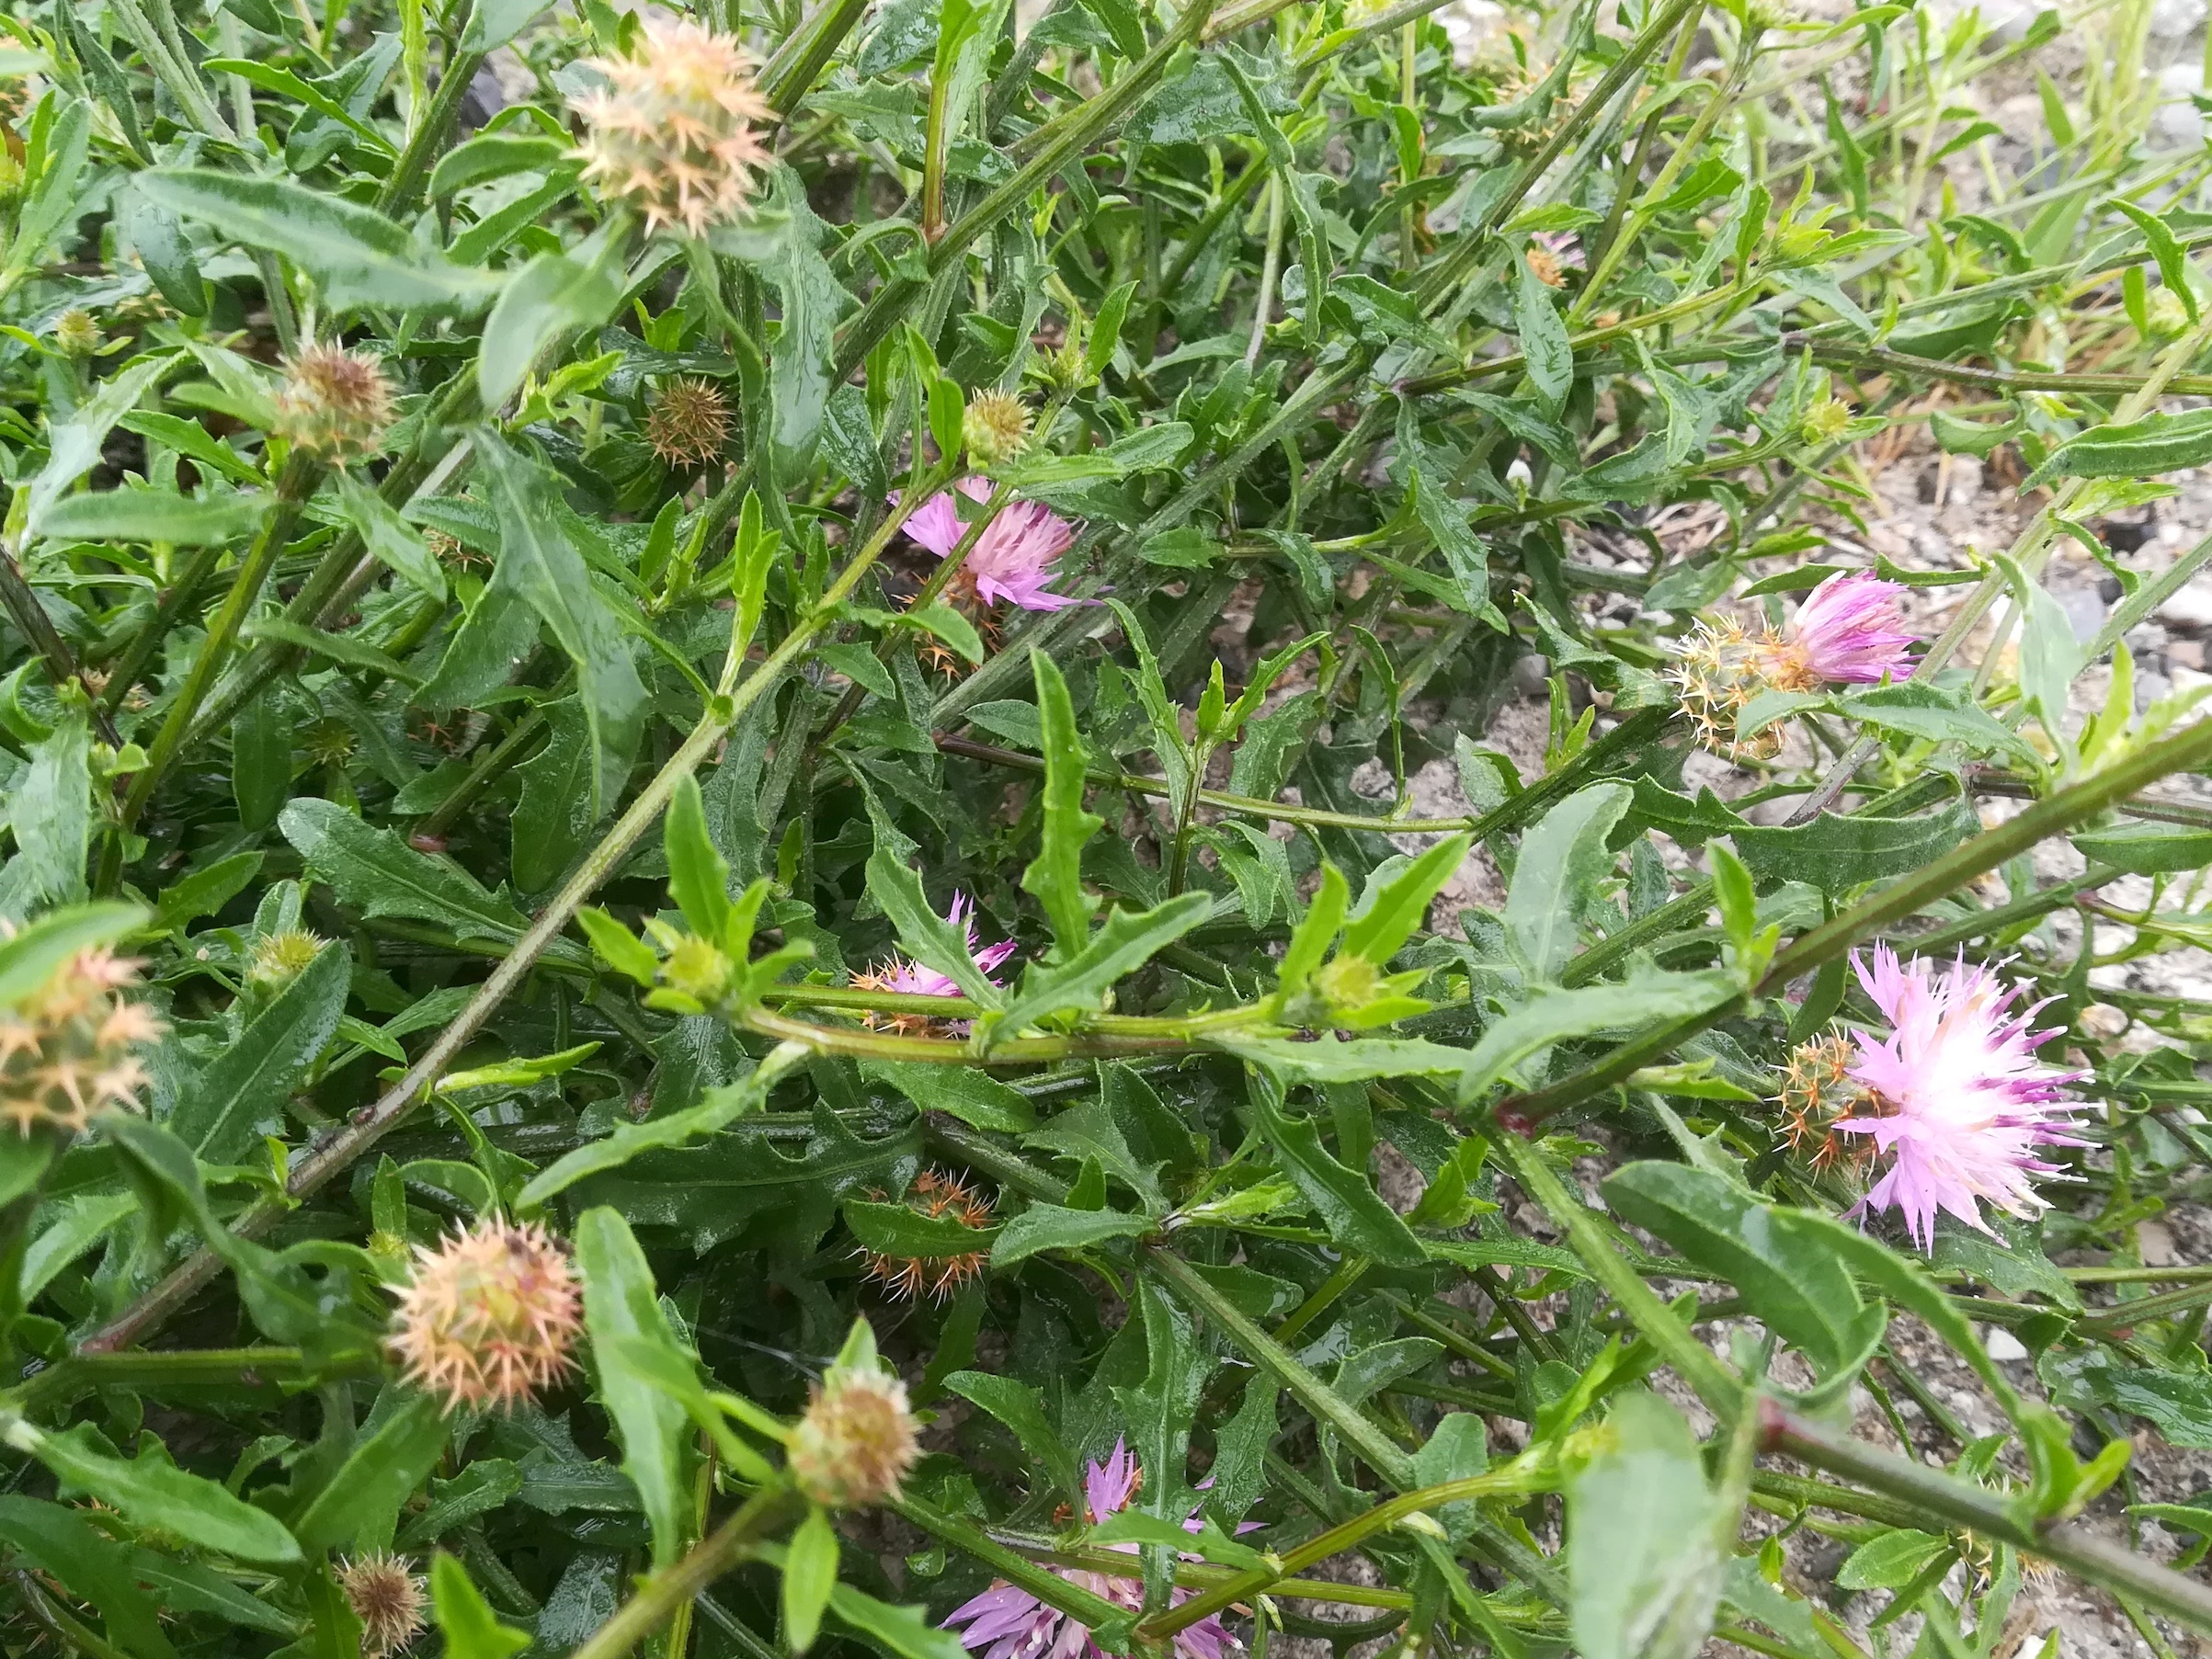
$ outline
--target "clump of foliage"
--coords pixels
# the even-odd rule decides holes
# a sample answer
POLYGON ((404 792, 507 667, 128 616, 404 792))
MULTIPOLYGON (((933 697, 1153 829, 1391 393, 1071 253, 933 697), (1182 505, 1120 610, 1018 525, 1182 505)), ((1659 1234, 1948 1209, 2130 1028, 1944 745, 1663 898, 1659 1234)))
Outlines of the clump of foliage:
POLYGON ((2124 637, 2212 556, 2211 541, 2153 574, 2095 533, 2212 455, 2205 392, 2204 157, 2144 152, 2143 0, 2088 9, 2089 73, 2041 85, 2047 133, 2030 170, 1968 95, 2023 74, 2069 20, 2002 34, 1886 3, 1812 19, 1760 0, 1583 0, 1455 56, 1438 0, 883 0, 624 11, 607 0, 32 0, 0 19, 0 1648, 96 1656, 876 1653, 893 1659, 1260 1653, 1284 1641, 1423 1653, 1690 1655, 1712 1636, 1785 1659, 1885 1653, 1908 1617, 1931 1654, 2017 1652, 2031 1568, 2107 1592, 2150 1642, 2212 1630, 2211 1509, 2136 1487, 2130 1437, 2212 1447, 2211 1272, 2145 1258, 2137 1224, 2204 1190, 2204 1005, 2109 988, 2092 970, 2205 942, 2212 818, 2168 781, 2212 767, 2190 695, 2138 700, 2124 637), (1925 436, 2011 478, 2035 506, 2010 551, 1906 571, 1861 545, 1872 464, 1925 436), (2088 641, 2043 581, 2069 540, 2106 564, 2115 600, 2088 641), (1783 1568, 1799 1540, 1847 1546, 1832 1597, 1783 1568), (1944 1353, 1994 1432, 1976 1434, 1918 1369, 1944 1353), (1547 689, 1540 757, 1497 731, 1547 689), (2147 1517, 2188 1543, 2178 1567, 2129 1546, 2147 1517))

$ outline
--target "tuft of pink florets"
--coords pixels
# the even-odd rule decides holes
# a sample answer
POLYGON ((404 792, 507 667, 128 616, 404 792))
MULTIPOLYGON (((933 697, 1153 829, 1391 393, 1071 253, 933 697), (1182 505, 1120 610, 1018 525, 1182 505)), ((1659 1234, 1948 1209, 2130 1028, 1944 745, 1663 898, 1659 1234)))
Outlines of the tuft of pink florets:
POLYGON ((1886 946, 1876 946, 1869 961, 1853 956, 1859 983, 1893 1027, 1884 1040, 1860 1039, 1851 1075, 1871 1093, 1865 1110, 1836 1122, 1838 1131, 1867 1135, 1889 1166, 1863 1200, 1862 1210, 1896 1209, 1916 1245, 1928 1249, 1939 1210, 1988 1233, 1979 1201, 2018 1217, 2047 1207, 2033 1187, 2034 1177, 2057 1172, 2039 1153, 2045 1146, 2087 1144, 2067 1131, 2078 1106, 2058 1099, 2059 1087, 2085 1074, 2041 1067, 2034 1051, 2058 1031, 2031 1028, 2042 1002, 2012 1014, 2020 992, 1961 957, 1945 969, 1920 960, 1903 965, 1886 946))
MULTIPOLYGON (((990 1659, 1105 1659, 1089 1628, 1006 1581, 996 1581, 989 1588, 955 1609, 943 1620, 944 1628, 957 1631, 963 1646, 990 1659)), ((1093 1526, 1126 1508, 1142 1484, 1142 1470, 1123 1441, 1119 1439, 1106 1461, 1090 1461, 1085 1478, 1087 1521, 1093 1526)), ((1224 1659, 1242 1647, 1216 1616, 1206 1617, 1179 1631, 1173 1640, 1178 1659, 1224 1659)), ((1114 1577, 1077 1568, 1055 1567, 1051 1570, 1068 1582, 1131 1612, 1141 1610, 1145 1595, 1140 1578, 1114 1577)), ((1172 1605, 1180 1605, 1197 1592, 1185 1587, 1171 1591, 1172 1605)), ((1193 1532, 1200 1527, 1195 1509, 1182 1523, 1193 1532)), ((1105 1547, 1135 1553, 1135 1543, 1118 1543, 1105 1547)))
POLYGON ((485 1405, 505 1408, 524 1403, 574 1368, 571 1353, 579 1329, 579 1289, 567 1254, 542 1227, 488 1219, 432 1246, 417 1246, 412 1281, 399 1290, 389 1346, 410 1381, 441 1400, 448 1412, 485 1405))
MULTIPOLYGON (((893 954, 853 983, 860 987, 906 995, 956 997, 963 994, 957 983, 948 976, 923 965, 893 954)), ((979 949, 972 901, 964 892, 955 892, 946 916, 948 924, 963 930, 969 955, 993 983, 998 983, 993 975, 1016 949, 1015 941, 1005 941, 979 949)))
MULTIPOLYGON (((1052 591, 1047 585, 1056 577, 1055 562, 1074 542, 1075 528, 1040 503, 1021 500, 1004 507, 981 532, 955 580, 956 588, 971 590, 983 604, 1005 603, 1033 611, 1056 611, 1083 602, 1052 591)), ((968 531, 952 491, 934 495, 910 517, 904 527, 909 538, 941 559, 948 557, 968 531)), ((986 501, 993 487, 982 478, 960 479, 955 487, 972 501, 986 501)))
POLYGON ((1810 686, 1833 683, 1876 684, 1887 677, 1902 680, 1912 672, 1908 651, 1917 637, 1903 630, 1899 604, 1904 587, 1864 573, 1832 574, 1815 588, 1800 607, 1776 649, 1778 656, 1810 686))

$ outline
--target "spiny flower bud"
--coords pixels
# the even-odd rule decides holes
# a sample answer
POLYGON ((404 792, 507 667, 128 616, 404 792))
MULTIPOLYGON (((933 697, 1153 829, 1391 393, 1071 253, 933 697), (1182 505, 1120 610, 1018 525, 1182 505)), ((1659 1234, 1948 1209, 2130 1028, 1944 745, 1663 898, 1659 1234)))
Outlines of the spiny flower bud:
POLYGON ((753 129, 774 116, 755 87, 749 57, 734 37, 714 33, 690 20, 645 22, 639 55, 587 61, 610 85, 572 101, 588 129, 577 153, 585 162, 584 175, 609 195, 625 199, 645 214, 649 232, 678 225, 693 237, 741 217, 770 157, 753 129))
POLYGON ((649 403, 646 426, 647 441, 657 457, 669 466, 702 466, 719 458, 730 435, 732 423, 726 401, 719 388, 703 380, 689 377, 678 379, 658 392, 649 403))
POLYGON ((906 1387, 898 1379, 875 1369, 836 1366, 814 1391, 809 1406, 793 1432, 787 1452, 788 1470, 795 1484, 808 1499, 829 1507, 852 1507, 872 1504, 897 1494, 902 1480, 919 1454, 906 1387))
POLYGON ((424 1628, 424 1581, 411 1572, 405 1558, 376 1551, 341 1564, 337 1573, 339 1586, 361 1627, 360 1646, 362 1659, 382 1659, 405 1648, 424 1628))
POLYGON ((539 1226, 486 1220, 435 1246, 417 1246, 413 1281, 400 1291, 389 1344, 409 1380, 442 1400, 448 1411, 489 1404, 504 1408, 521 1403, 573 1368, 571 1351, 578 1328, 579 1289, 564 1250, 539 1226))
POLYGON ((251 950, 246 977, 250 984, 265 994, 275 994, 288 985, 315 960, 326 942, 314 933, 299 928, 289 928, 258 938, 251 950))
POLYGON ((97 350, 104 337, 99 324, 89 312, 78 308, 70 308, 55 317, 51 325, 51 335, 57 347, 73 358, 89 357, 97 350))
POLYGON ((726 954, 710 941, 686 934, 678 939, 661 965, 660 979, 672 990, 703 1006, 718 1002, 727 990, 736 966, 726 954))
POLYGON ((350 352, 333 343, 307 345, 289 365, 286 379, 276 398, 276 432, 301 451, 319 460, 339 467, 378 453, 393 415, 393 386, 374 356, 350 352))
POLYGON ((1785 1063, 1776 1101, 1784 1117, 1783 1132, 1792 1151, 1807 1159, 1815 1171, 1823 1170, 1841 1159, 1848 1161, 1871 1145, 1862 1139, 1846 1143, 1835 1127, 1867 1099, 1867 1090, 1850 1074, 1855 1059, 1854 1044, 1847 1037, 1832 1035, 1798 1045, 1785 1063))
POLYGON ((1000 465, 1018 457, 1030 442, 1031 413, 1019 398, 1003 392, 982 392, 966 405, 963 426, 963 437, 971 465, 980 470, 1000 465))
POLYGON ((25 1138, 39 1129, 74 1134, 83 1130, 94 1113, 105 1108, 131 1108, 149 1078, 133 1051, 158 1037, 164 1028, 144 1005, 122 999, 115 993, 136 983, 136 965, 102 949, 80 952, 51 975, 40 988, 0 1017, 0 1114, 25 1138))
MULTIPOLYGON (((869 1251, 861 1252, 868 1276, 884 1283, 894 1296, 906 1300, 925 1292, 941 1301, 968 1280, 979 1277, 987 1260, 987 1249, 980 1248, 954 1255, 925 1257, 901 1256, 869 1251)), ((903 1201, 915 1213, 934 1220, 950 1220, 963 1227, 982 1233, 993 1221, 993 1203, 952 1176, 932 1168, 919 1171, 903 1201)))
POLYGON ((333 717, 312 722, 302 734, 302 750, 316 763, 327 766, 342 765, 353 756, 358 745, 358 736, 346 722, 333 717))
POLYGON ((2173 290, 2162 287, 2152 291, 2147 300, 2146 312, 2150 333, 2156 337, 2166 338, 2179 335, 2189 324, 2189 315, 2185 302, 2173 290))
POLYGON ((1044 372, 1047 380, 1056 389, 1066 392, 1079 391, 1090 381, 1086 352, 1071 339, 1063 345, 1045 360, 1044 372))
POLYGON ((1673 674, 1685 716, 1696 725, 1700 745, 1729 758, 1768 758, 1779 751, 1781 741, 1780 728, 1772 725, 1746 739, 1737 736, 1738 718, 1758 692, 1770 687, 1766 674, 1767 642, 1732 617, 1702 622, 1684 647, 1673 674))
POLYGON ((1830 396, 1807 409, 1800 415, 1797 425, 1797 436, 1804 444, 1817 447, 1833 442, 1846 432, 1853 417, 1850 405, 1841 399, 1830 396))

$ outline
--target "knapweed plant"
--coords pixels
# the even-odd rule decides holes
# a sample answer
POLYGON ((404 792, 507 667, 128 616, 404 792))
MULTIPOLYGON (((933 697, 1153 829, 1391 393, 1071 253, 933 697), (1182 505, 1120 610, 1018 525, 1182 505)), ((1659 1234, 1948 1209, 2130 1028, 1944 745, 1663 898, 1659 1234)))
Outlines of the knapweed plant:
POLYGON ((1762 0, 25 0, 0 20, 0 1653, 97 1659, 881 1655, 883 1659, 1899 1659, 2182 1652, 2212 1636, 2210 1229, 2212 764, 2200 642, 2164 649, 2212 555, 2183 475, 2212 461, 2212 165, 2147 0, 2069 0, 2058 10, 1762 0))

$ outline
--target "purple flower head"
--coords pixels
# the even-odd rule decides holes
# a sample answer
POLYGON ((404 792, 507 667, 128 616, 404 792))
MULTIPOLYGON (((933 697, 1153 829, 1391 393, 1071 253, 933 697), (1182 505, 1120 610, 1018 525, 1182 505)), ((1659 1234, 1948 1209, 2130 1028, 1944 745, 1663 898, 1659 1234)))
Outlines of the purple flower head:
POLYGON ((1887 676, 1899 680, 1910 677, 1912 665, 1907 653, 1918 637, 1903 631, 1898 605, 1904 587, 1862 572, 1830 575, 1808 596, 1789 625, 1777 653, 1801 687, 1807 689, 1829 683, 1874 684, 1887 676))
MULTIPOLYGON (((963 994, 955 981, 935 970, 895 955, 871 976, 872 988, 904 994, 953 997, 963 994)), ((945 919, 954 927, 963 929, 968 954, 996 985, 995 972, 1017 949, 1014 941, 1009 940, 978 949, 972 900, 963 892, 955 892, 945 919)))
MULTIPOLYGON (((957 1630, 963 1645, 988 1659, 1105 1659, 1089 1628, 1017 1586, 999 1581, 948 1615, 943 1628, 957 1630)), ((1084 1479, 1088 1523, 1095 1525, 1128 1507, 1142 1482, 1142 1470, 1123 1441, 1119 1439, 1105 1461, 1091 1460, 1084 1479)), ((1178 1659, 1225 1659, 1242 1646, 1215 1616, 1209 1616, 1180 1631, 1174 1639, 1178 1659)), ((1143 1582, 1137 1577, 1114 1577, 1081 1569, 1056 1567, 1050 1569, 1068 1582, 1132 1612, 1143 1606, 1143 1582)), ((1171 1592, 1172 1604, 1180 1605, 1197 1592, 1182 1587, 1171 1592)), ((1194 1509, 1182 1524, 1194 1532, 1201 1525, 1194 1509)), ((1138 1546, 1125 1542, 1105 1547, 1134 1553, 1138 1546)))
MULTIPOLYGON (((968 585, 985 604, 1005 602, 1027 610, 1054 611, 1083 602, 1052 591, 1047 585, 1056 577, 1055 562, 1074 542, 1075 528, 1040 503, 1021 500, 1005 506, 980 533, 956 580, 956 585, 968 585)), ((941 560, 950 555, 967 531, 952 492, 934 494, 907 519, 905 528, 910 538, 941 560)), ((986 501, 992 493, 991 485, 981 478, 960 479, 955 488, 973 501, 986 501)))
POLYGON ((1853 1115, 1835 1125, 1840 1131, 1868 1135, 1890 1165, 1859 1208, 1898 1210, 1914 1244, 1927 1250, 1939 1210, 1987 1233, 1978 1201, 2024 1217, 2047 1205, 2033 1190, 2033 1178, 2058 1169, 2038 1155, 2042 1146, 2087 1144, 2066 1131, 2079 1106, 2059 1100, 2058 1087, 2085 1074, 2042 1068, 2033 1051, 2058 1032, 2030 1028, 2042 1002, 2012 1015, 2019 992, 1961 957, 1945 970, 1921 960, 1901 965, 1888 947, 1876 946, 1871 963, 1853 956, 1859 983, 1892 1025, 1886 1041, 1858 1040, 1852 1076, 1872 1092, 1872 1115, 1853 1115))

